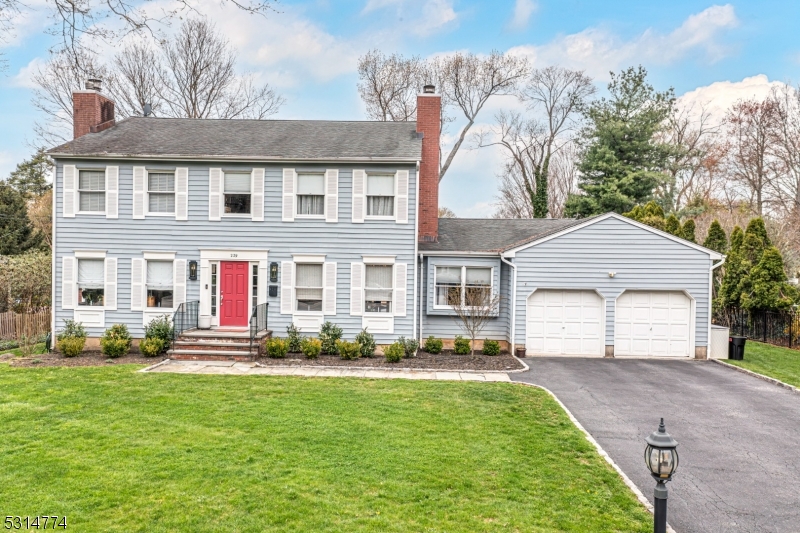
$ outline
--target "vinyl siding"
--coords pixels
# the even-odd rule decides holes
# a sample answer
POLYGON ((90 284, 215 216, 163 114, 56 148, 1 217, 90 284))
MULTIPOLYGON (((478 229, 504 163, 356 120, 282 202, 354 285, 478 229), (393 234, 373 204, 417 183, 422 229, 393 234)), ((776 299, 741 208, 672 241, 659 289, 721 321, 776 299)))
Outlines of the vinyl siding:
POLYGON ((606 300, 605 345, 614 345, 614 318, 616 298, 625 290, 685 290, 695 301, 695 346, 706 346, 708 342, 709 296, 709 272, 712 262, 708 254, 614 218, 608 218, 572 232, 517 252, 514 261, 518 266, 518 275, 515 344, 525 345, 527 297, 536 289, 597 289, 606 300), (609 277, 609 272, 616 272, 614 279, 609 277))
MULTIPOLYGON (((136 161, 135 166, 145 166, 150 170, 189 167, 188 221, 176 221, 173 217, 149 216, 142 220, 132 220, 132 171, 134 164, 128 161, 57 161, 55 185, 56 202, 55 319, 57 329, 63 327, 64 320, 73 318, 73 310, 61 310, 61 258, 77 249, 106 250, 108 257, 118 257, 117 311, 106 311, 105 327, 115 323, 126 323, 135 339, 143 336, 143 312, 130 310, 131 284, 131 258, 142 257, 142 251, 175 251, 177 259, 200 260, 200 248, 268 250, 269 262, 292 261, 292 254, 324 254, 326 262, 337 262, 337 315, 325 317, 343 328, 345 337, 351 338, 361 330, 362 317, 350 317, 350 262, 361 262, 363 255, 396 255, 396 262, 408 264, 406 317, 395 317, 395 334, 375 336, 379 343, 391 342, 399 335, 413 336, 414 258, 415 243, 416 175, 414 166, 365 165, 356 167, 375 172, 394 172, 400 169, 409 170, 409 224, 369 220, 362 224, 351 224, 351 191, 353 166, 291 164, 299 172, 307 171, 318 172, 331 168, 339 168, 338 223, 327 223, 321 219, 297 219, 292 222, 281 222, 282 190, 282 168, 289 165, 217 163, 158 162, 136 161), (119 165, 119 219, 106 219, 104 215, 80 215, 70 218, 63 218, 63 167, 65 163, 87 168, 119 165), (265 177, 264 222, 255 222, 249 218, 224 218, 220 221, 209 221, 209 167, 248 171, 255 167, 266 168, 265 177)), ((285 336, 285 329, 291 321, 291 315, 281 315, 279 297, 269 297, 269 327, 278 336, 285 336)), ((187 280, 187 301, 199 300, 200 282, 187 280)), ((87 333, 93 337, 102 335, 102 328, 89 328, 87 333)))

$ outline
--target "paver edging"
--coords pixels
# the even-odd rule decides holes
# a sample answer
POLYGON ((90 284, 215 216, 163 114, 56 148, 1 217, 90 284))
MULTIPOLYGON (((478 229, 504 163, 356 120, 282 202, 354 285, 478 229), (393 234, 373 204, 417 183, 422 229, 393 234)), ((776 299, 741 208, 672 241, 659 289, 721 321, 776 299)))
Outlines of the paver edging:
POLYGON ((788 389, 796 393, 800 393, 800 389, 794 386, 779 380, 736 365, 731 364, 718 359, 710 359, 714 362, 721 365, 749 375, 768 382, 783 388, 788 389))
MULTIPOLYGON (((594 437, 588 432, 560 399, 551 391, 547 388, 540 385, 518 381, 514 381, 511 383, 537 388, 545 391, 551 396, 566 413, 573 424, 583 433, 585 437, 595 448, 600 455, 606 460, 622 479, 626 486, 634 493, 637 498, 647 509, 652 514, 654 510, 653 506, 638 487, 633 482, 615 462, 594 437)), ((667 523, 667 533, 676 533, 674 529, 667 523)))
POLYGON ((172 360, 168 359, 165 359, 165 360, 147 367, 140 370, 136 372, 142 372, 142 373, 150 371, 158 367, 166 364, 170 362, 172 360))

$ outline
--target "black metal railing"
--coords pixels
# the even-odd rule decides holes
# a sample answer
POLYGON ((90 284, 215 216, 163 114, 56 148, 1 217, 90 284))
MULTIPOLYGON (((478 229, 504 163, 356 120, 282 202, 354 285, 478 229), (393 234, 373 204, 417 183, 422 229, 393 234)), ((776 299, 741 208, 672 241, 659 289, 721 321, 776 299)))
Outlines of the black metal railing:
POLYGON ((714 313, 712 321, 715 324, 728 327, 731 335, 741 335, 753 340, 775 345, 796 349, 800 349, 800 313, 788 311, 781 312, 769 311, 752 311, 736 308, 731 308, 714 313))
POLYGON ((182 332, 191 329, 195 329, 198 327, 199 307, 200 301, 191 301, 180 304, 173 316, 172 322, 173 326, 173 350, 175 346, 175 342, 182 332))
MULTIPOLYGON (((258 333, 268 329, 268 303, 263 303, 253 307, 253 312, 250 318, 250 350, 252 354, 254 341, 258 333)), ((259 341, 258 346, 258 356, 261 356, 261 344, 259 341)))

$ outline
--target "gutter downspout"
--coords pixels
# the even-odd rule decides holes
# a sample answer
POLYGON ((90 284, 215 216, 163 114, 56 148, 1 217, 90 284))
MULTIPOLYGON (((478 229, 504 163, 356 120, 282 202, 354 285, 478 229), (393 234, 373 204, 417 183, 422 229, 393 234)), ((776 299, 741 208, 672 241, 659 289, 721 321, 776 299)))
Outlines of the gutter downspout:
POLYGON ((53 182, 52 215, 51 260, 51 340, 50 345, 53 350, 55 343, 56 309, 56 256, 57 254, 56 237, 57 217, 56 200, 58 192, 57 183, 58 164, 57 160, 53 170, 53 182))
MULTIPOLYGON (((515 336, 516 314, 516 301, 517 279, 517 268, 515 263, 510 262, 500 253, 500 260, 511 267, 513 271, 512 282, 511 322, 510 333, 510 350, 513 356, 515 350, 515 336)), ((710 325, 709 330, 710 332, 710 325)))
POLYGON ((709 270, 709 291, 708 320, 707 343, 707 350, 706 359, 710 358, 711 342, 711 330, 713 306, 713 271, 724 264, 727 258, 724 255, 721 261, 711 266, 709 270))
MULTIPOLYGON (((419 225, 419 174, 420 162, 417 160, 415 172, 415 193, 416 199, 414 231, 414 259, 415 263, 418 251, 419 237, 418 233, 419 225)), ((412 319, 412 336, 416 335, 417 325, 417 315, 418 293, 417 289, 418 283, 418 269, 414 268, 414 279, 412 319)), ((421 328, 421 321, 420 323, 420 330, 421 328)))
POLYGON ((420 274, 419 277, 419 293, 420 297, 419 316, 419 332, 418 341, 422 346, 423 334, 423 308, 424 308, 422 299, 426 297, 426 296, 423 290, 423 282, 425 273, 424 270, 424 254, 419 252, 419 262, 418 269, 420 274))

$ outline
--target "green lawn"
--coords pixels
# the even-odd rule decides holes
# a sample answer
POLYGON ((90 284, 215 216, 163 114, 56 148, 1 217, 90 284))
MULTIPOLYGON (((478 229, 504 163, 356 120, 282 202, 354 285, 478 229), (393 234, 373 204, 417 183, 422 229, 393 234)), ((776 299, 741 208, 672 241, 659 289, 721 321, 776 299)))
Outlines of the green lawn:
POLYGON ((241 376, 217 376, 135 373, 136 366, 22 369, 0 364, 0 515, 67 515, 69 528, 78 531, 129 531, 454 532, 512 531, 643 532, 652 530, 652 518, 546 392, 513 384, 241 376))
MULTIPOLYGON (((33 346, 32 355, 39 355, 45 353, 45 343, 40 343, 33 346)), ((21 348, 16 348, 14 349, 4 350, 0 352, 1 353, 11 353, 18 357, 20 357, 24 355, 21 348)))
POLYGON ((800 351, 747 340, 745 347, 744 361, 725 360, 725 362, 771 377, 800 388, 800 351))

